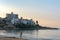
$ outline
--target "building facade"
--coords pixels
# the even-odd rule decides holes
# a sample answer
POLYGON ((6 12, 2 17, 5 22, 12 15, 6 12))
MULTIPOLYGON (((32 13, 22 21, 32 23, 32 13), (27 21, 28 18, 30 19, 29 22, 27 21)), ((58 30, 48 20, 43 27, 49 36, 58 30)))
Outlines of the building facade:
POLYGON ((28 20, 29 19, 23 19, 23 18, 22 16, 19 20, 18 15, 19 14, 13 14, 13 12, 10 13, 12 14, 7 14, 6 16, 8 17, 6 17, 8 21, 12 23, 13 24, 21 23, 31 25, 35 25, 35 23, 32 19, 28 20))
POLYGON ((20 19, 21 23, 31 25, 35 25, 35 23, 31 18, 30 20, 26 19, 21 19, 21 21, 20 19))
POLYGON ((17 23, 19 21, 18 14, 13 14, 13 12, 10 13, 12 14, 7 14, 6 16, 7 20, 13 24, 17 23))

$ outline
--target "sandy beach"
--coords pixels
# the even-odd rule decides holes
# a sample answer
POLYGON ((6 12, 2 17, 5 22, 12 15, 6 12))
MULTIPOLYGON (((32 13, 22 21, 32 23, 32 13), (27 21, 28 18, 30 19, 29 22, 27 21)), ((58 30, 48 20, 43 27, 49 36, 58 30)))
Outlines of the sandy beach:
POLYGON ((19 38, 7 37, 1 37, 0 40, 28 40, 26 39, 19 38))

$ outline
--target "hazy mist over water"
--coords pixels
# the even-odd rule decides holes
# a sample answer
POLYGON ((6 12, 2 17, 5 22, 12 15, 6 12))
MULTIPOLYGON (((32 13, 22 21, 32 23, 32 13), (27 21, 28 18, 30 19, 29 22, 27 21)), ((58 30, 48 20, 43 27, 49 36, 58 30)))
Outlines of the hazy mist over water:
POLYGON ((22 32, 22 37, 26 39, 33 40, 60 40, 60 30, 37 30, 39 31, 35 30, 31 31, 33 30, 20 30, 22 31, 10 30, 11 31, 0 30, 0 34, 2 38, 2 36, 5 37, 3 36, 8 37, 13 37, 20 38, 20 32, 22 32))

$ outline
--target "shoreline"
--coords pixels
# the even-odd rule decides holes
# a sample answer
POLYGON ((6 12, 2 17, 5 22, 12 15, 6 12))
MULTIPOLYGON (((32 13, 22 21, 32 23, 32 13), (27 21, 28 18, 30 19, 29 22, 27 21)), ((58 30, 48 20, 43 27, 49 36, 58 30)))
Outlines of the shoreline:
POLYGON ((26 39, 19 38, 11 37, 0 37, 0 40, 28 40, 26 39))

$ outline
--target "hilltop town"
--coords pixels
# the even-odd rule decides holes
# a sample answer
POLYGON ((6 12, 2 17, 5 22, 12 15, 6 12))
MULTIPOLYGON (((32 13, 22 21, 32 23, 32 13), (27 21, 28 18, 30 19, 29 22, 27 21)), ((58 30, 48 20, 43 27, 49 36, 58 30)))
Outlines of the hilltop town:
POLYGON ((20 17, 19 19, 18 14, 14 14, 12 11, 11 13, 7 13, 5 18, 1 18, 0 16, 0 29, 57 29, 55 28, 43 27, 38 24, 38 21, 34 22, 33 19, 28 19, 30 20, 26 19, 23 19, 23 17, 20 17))

